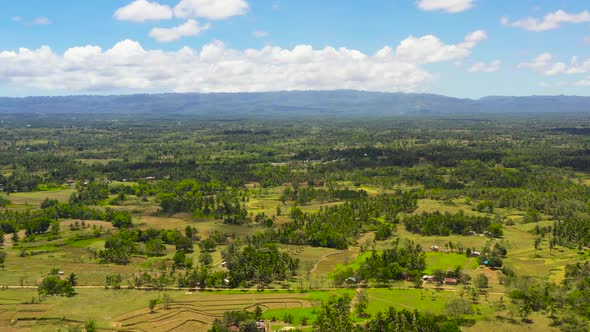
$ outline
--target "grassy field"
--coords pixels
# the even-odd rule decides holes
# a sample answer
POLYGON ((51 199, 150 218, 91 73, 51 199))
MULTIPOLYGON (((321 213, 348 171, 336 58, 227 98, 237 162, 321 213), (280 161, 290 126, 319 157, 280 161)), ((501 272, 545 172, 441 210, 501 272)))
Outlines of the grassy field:
POLYGON ((0 193, 0 197, 1 196, 9 200, 14 205, 19 205, 35 207, 39 207, 40 205, 46 198, 58 200, 62 202, 66 202, 70 199, 71 194, 75 192, 75 189, 64 189, 62 190, 48 191, 26 192, 22 192, 12 193, 8 196, 4 193, 0 193))
MULTIPOLYGON (((7 331, 15 330, 54 331, 58 328, 81 326, 87 321, 94 320, 101 329, 177 331, 204 331, 215 318, 220 318, 225 311, 246 309, 253 310, 257 304, 264 310, 264 318, 270 322, 273 331, 289 325, 299 326, 305 317, 310 325, 316 317, 321 303, 334 295, 345 295, 354 296, 355 290, 299 292, 274 291, 256 292, 231 291, 218 292, 153 291, 89 289, 79 288, 76 296, 71 298, 61 297, 50 297, 40 304, 36 299, 36 291, 32 289, 4 289, 0 291, 0 329, 7 331), (173 299, 167 310, 161 302, 151 314, 148 308, 149 299, 163 299, 165 293, 173 299), (290 324, 283 321, 287 314, 291 316, 293 320, 290 324), (44 320, 36 320, 37 317, 44 317, 44 320), (93 301, 99 297, 101 301, 93 301)), ((396 309, 421 310, 434 313, 444 313, 446 305, 454 299, 460 298, 459 288, 440 291, 413 289, 368 289, 369 305, 367 312, 373 316, 393 305, 396 309)), ((547 327, 548 319, 540 315, 531 315, 532 323, 524 323, 517 321, 491 321, 483 318, 495 315, 491 308, 491 303, 497 300, 497 295, 490 294, 489 296, 481 296, 478 304, 473 305, 475 314, 473 317, 475 325, 465 328, 466 331, 481 331, 493 326, 500 331, 516 331, 518 328, 531 331, 554 331, 547 327)))
POLYGON ((228 292, 224 293, 216 292, 152 291, 125 290, 79 289, 76 297, 50 297, 41 303, 31 303, 31 299, 36 298, 36 290, 21 289, 0 290, 0 328, 4 331, 14 328, 37 331, 54 331, 58 328, 64 328, 81 325, 86 321, 95 320, 99 328, 106 329, 176 331, 202 331, 209 327, 215 318, 220 318, 225 311, 246 309, 253 310, 257 304, 269 312, 276 310, 306 310, 313 306, 308 294, 293 292, 228 292), (167 309, 160 303, 151 314, 148 308, 149 299, 162 299, 166 293, 174 300, 167 309), (46 317, 43 321, 31 319, 39 316, 46 317), (63 317, 69 317, 64 322, 63 317))
POLYGON ((446 271, 453 270, 456 266, 460 266, 464 271, 469 270, 473 270, 480 266, 479 265, 476 258, 469 258, 464 254, 454 253, 432 252, 427 252, 426 255, 426 259, 427 269, 425 273, 429 274, 436 270, 441 270, 446 271))
MULTIPOLYGON (((6 236, 5 249, 8 254, 5 272, 0 270, 0 285, 29 286, 33 289, 0 289, 0 330, 52 331, 83 325, 86 320, 94 319, 102 329, 121 330, 202 331, 227 310, 253 309, 258 303, 265 311, 264 316, 275 330, 287 326, 300 326, 305 318, 310 325, 317 315, 322 302, 334 294, 347 294, 354 297, 356 291, 351 289, 332 291, 277 291, 253 292, 231 291, 209 292, 118 290, 103 290, 106 274, 118 273, 128 275, 144 271, 157 271, 162 264, 169 264, 175 252, 174 246, 167 246, 167 256, 154 258, 133 257, 131 264, 125 266, 97 264, 95 253, 104 248, 105 238, 86 238, 94 226, 105 232, 115 231, 110 223, 102 221, 85 221, 86 228, 74 231, 68 229, 79 220, 61 220, 62 237, 49 241, 46 236, 38 236, 34 242, 23 242, 17 247, 12 246, 9 235, 6 236), (51 297, 42 303, 27 304, 36 296, 36 286, 52 267, 58 267, 67 274, 76 273, 79 282, 78 295, 72 298, 51 297), (163 297, 166 292, 175 300, 168 310, 160 304, 154 313, 150 313, 146 305, 150 299, 163 297), (294 318, 290 323, 284 322, 285 314, 294 318)), ((584 258, 574 250, 559 247, 550 252, 545 239, 537 252, 533 246, 534 236, 531 232, 535 226, 549 226, 553 221, 545 219, 536 224, 520 224, 524 211, 497 208, 493 215, 473 211, 474 202, 468 205, 462 197, 449 202, 421 199, 416 213, 437 211, 455 213, 462 211, 467 214, 514 219, 516 224, 504 227, 504 236, 501 240, 508 250, 508 257, 504 259, 505 265, 520 273, 559 282, 564 279, 564 265, 579 261, 584 258)), ((444 252, 445 244, 451 241, 464 247, 479 250, 491 240, 484 236, 426 236, 410 233, 400 223, 395 236, 419 243, 426 252, 427 274, 437 270, 453 270, 457 265, 473 277, 482 274, 488 276, 490 283, 487 296, 481 296, 479 304, 474 306, 474 326, 464 327, 464 331, 481 331, 491 329, 506 331, 526 330, 533 331, 550 331, 547 319, 540 315, 532 315, 533 324, 525 324, 518 321, 489 319, 495 315, 490 304, 506 291, 499 281, 499 272, 479 266, 477 259, 462 254, 444 252), (435 245, 441 248, 442 252, 431 252, 429 248, 435 245)), ((305 246, 279 245, 279 249, 300 260, 299 276, 291 282, 269 285, 270 288, 313 289, 334 287, 329 275, 346 267, 359 268, 361 264, 372 252, 361 252, 360 243, 373 243, 374 234, 370 232, 357 239, 358 244, 343 250, 305 246)), ((197 227, 200 238, 206 238, 215 231, 227 234, 244 243, 247 237, 263 230, 262 226, 253 224, 241 226, 227 225, 212 219, 196 219, 186 212, 166 217, 159 213, 156 198, 151 198, 146 202, 130 195, 122 205, 112 208, 133 212, 135 226, 144 230, 148 228, 184 230, 185 226, 197 227)), ((425 289, 414 289, 409 282, 398 282, 393 289, 367 289, 369 300, 368 312, 373 315, 392 306, 398 309, 420 310, 444 314, 446 305, 461 295, 461 286, 445 288, 439 292, 427 284, 425 289)), ((279 202, 283 187, 263 189, 251 184, 248 210, 254 214, 262 212, 269 216, 275 215, 277 225, 289 222, 288 213, 294 202, 279 202), (278 206, 282 215, 276 215, 278 206)), ((67 201, 74 189, 64 189, 53 191, 10 194, 11 210, 38 206, 46 198, 67 201)), ((305 211, 316 211, 323 207, 342 203, 314 201, 299 207, 305 211)), ((213 254, 213 270, 220 270, 222 244, 213 254)), ((391 247, 394 239, 374 242, 376 251, 391 247)), ((374 196, 385 191, 380 187, 360 187, 374 196)), ((200 252, 195 244, 195 252, 189 255, 196 263, 200 252)))

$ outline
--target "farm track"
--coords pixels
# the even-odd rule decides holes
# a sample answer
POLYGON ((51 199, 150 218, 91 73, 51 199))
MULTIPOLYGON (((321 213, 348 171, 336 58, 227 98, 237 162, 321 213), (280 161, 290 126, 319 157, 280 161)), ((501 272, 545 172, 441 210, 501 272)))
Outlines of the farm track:
POLYGON ((307 274, 312 274, 317 269, 318 265, 326 259, 326 258, 344 253, 348 250, 343 250, 336 252, 327 254, 320 257, 316 262, 312 268, 307 274))
MULTIPOLYGON (((274 290, 258 291, 253 288, 249 289, 239 288, 229 289, 211 288, 207 288, 196 290, 189 288, 167 287, 162 291, 193 291, 193 294, 198 294, 203 293, 208 294, 223 295, 224 292, 237 292, 235 291, 245 292, 242 294, 231 294, 234 295, 259 295, 266 294, 273 295, 274 290), (258 292, 256 293, 247 293, 249 292, 258 292)), ((306 292, 319 291, 334 291, 346 289, 350 289, 352 288, 340 287, 325 287, 321 288, 316 288, 301 290, 291 290, 291 293, 296 294, 306 294, 306 292)), ((430 289, 439 291, 456 292, 461 290, 454 287, 443 287, 425 286, 421 289, 430 289)), ((121 289, 148 291, 154 291, 157 289, 145 287, 132 287, 122 286, 121 289)), ((0 286, 9 289, 37 289, 37 286, 0 286)), ((104 286, 100 286, 76 286, 76 289, 105 289, 104 286)), ((398 286, 394 287, 388 287, 384 289, 399 290, 410 290, 417 289, 414 287, 401 287, 398 286)), ((488 292, 488 294, 502 295, 507 293, 504 292, 488 292)), ((286 298, 279 296, 283 294, 289 294, 285 292, 276 294, 281 300, 286 298)), ((0 304, 0 306, 5 305, 12 305, 10 304, 0 304)))

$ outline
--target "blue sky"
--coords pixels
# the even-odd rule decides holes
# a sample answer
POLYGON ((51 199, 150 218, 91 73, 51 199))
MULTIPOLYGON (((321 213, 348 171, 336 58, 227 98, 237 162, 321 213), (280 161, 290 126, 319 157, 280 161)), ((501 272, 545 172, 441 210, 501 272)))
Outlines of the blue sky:
POLYGON ((5 0, 0 8, 0 95, 5 96, 163 92, 194 92, 341 89, 438 93, 452 96, 474 98, 490 95, 570 94, 590 95, 590 0, 321 0, 109 0, 91 1, 57 0, 5 0))

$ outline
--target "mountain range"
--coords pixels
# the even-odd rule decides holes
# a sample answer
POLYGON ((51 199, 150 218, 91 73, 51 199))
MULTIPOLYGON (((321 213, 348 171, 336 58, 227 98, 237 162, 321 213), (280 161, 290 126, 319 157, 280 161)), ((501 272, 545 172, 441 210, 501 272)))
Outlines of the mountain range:
POLYGON ((527 96, 523 97, 495 96, 478 99, 462 99, 433 94, 372 92, 345 90, 333 91, 291 91, 248 93, 216 93, 150 94, 95 96, 33 97, 20 98, 0 97, 0 114, 78 114, 83 113, 130 114, 153 113, 160 114, 234 116, 250 115, 254 116, 287 115, 349 115, 376 116, 410 114, 420 115, 437 114, 486 114, 575 113, 590 112, 590 97, 572 96, 527 96))

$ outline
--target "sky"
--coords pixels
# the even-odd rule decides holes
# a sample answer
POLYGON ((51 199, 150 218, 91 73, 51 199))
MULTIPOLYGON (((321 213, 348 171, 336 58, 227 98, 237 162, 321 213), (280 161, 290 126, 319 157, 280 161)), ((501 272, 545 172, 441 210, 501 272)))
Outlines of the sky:
POLYGON ((0 4, 0 96, 157 93, 164 92, 244 92, 290 90, 324 90, 347 89, 374 91, 432 93, 464 98, 477 98, 493 95, 590 95, 590 0, 99 0, 2 0, 0 4))

